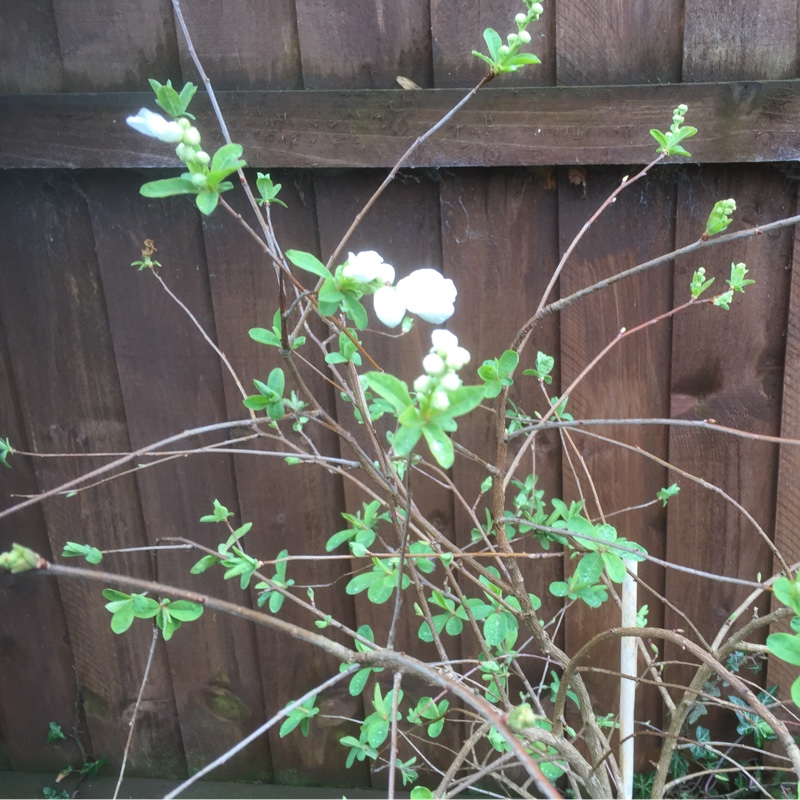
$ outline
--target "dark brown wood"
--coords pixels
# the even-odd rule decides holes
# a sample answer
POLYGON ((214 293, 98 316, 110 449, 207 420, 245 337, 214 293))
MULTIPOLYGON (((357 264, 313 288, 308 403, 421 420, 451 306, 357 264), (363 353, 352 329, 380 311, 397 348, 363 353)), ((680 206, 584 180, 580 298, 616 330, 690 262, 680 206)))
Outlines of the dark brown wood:
MULTIPOLYGON (((570 434, 575 448, 564 442, 563 471, 565 502, 585 498, 587 515, 594 520, 601 516, 592 491, 596 489, 602 510, 621 537, 642 544, 650 554, 663 558, 665 513, 660 503, 612 517, 615 512, 655 500, 657 491, 670 483, 665 469, 641 455, 577 434, 570 434)), ((662 172, 625 190, 594 224, 576 248, 561 277, 561 291, 563 296, 670 249, 674 241, 674 184, 662 172)), ((566 410, 577 418, 631 418, 668 416, 669 403, 669 323, 660 323, 619 344, 581 381, 571 396, 566 410)), ((591 296, 561 313, 561 391, 565 389, 623 326, 630 329, 671 308, 671 280, 668 265, 591 296)), ((562 253, 588 218, 617 187, 623 176, 620 169, 588 170, 577 184, 575 174, 562 173, 559 188, 559 225, 562 253)), ((579 601, 570 608, 566 621, 567 652, 574 652, 596 633, 619 624, 619 607, 611 600, 596 611, 579 601)), ((597 430, 603 436, 636 446, 663 459, 667 454, 667 431, 656 427, 620 427, 597 430)), ((614 676, 586 675, 595 697, 609 698, 603 711, 617 710, 619 683, 614 676)), ((636 717, 658 723, 661 700, 651 692, 639 691, 636 717)), ((588 664, 616 670, 619 662, 619 644, 615 643, 594 653, 588 664)), ((641 588, 638 605, 649 605, 649 624, 660 625, 664 615, 657 599, 641 588)), ((659 593, 663 592, 663 573, 660 568, 642 563, 639 576, 659 593)), ((640 770, 660 748, 660 742, 641 740, 636 749, 640 770)), ((565 561, 565 574, 572 576, 577 562, 565 561)))
MULTIPOLYGON (((788 317, 785 335, 786 347, 784 362, 780 435, 786 438, 800 439, 800 311, 800 232, 796 228, 792 258, 788 317)), ((790 565, 800 562, 800 539, 798 535, 796 522, 800 517, 800 488, 796 477, 800 474, 800 450, 796 447, 781 445, 778 464, 774 543, 790 565)), ((791 685, 798 676, 797 667, 779 659, 770 659, 767 669, 767 685, 778 684, 780 698, 789 698, 791 685)), ((771 632, 790 632, 789 620, 772 628, 771 632)), ((772 602, 773 610, 783 605, 773 595, 772 602)), ((777 572, 781 566, 773 560, 773 571, 777 572)))
POLYGON ((345 6, 336 0, 296 0, 297 20, 302 58, 304 86, 311 89, 338 89, 342 88, 381 89, 396 88, 396 75, 402 75, 427 88, 432 85, 431 76, 430 16, 428 0, 406 0, 402 3, 385 0, 349 0, 345 6))
POLYGON ((62 66, 52 0, 32 0, 32 2, 21 4, 4 3, 0 8, 0 28, 3 38, 0 50, 0 92, 12 94, 61 91, 62 85, 62 66))
MULTIPOLYGON (((256 0, 226 0, 225 5, 216 9, 188 2, 181 7, 182 12, 197 54, 215 90, 276 89, 302 89, 303 85, 294 0, 270 0, 268 7, 256 0)), ((178 33, 183 81, 190 80, 201 86, 200 78, 189 55, 183 35, 178 33)))
MULTIPOLYGON (((57 721, 71 731, 75 716, 76 679, 72 669, 73 657, 57 584, 50 579, 39 580, 26 576, 4 575, 0 581, 0 607, 7 610, 0 615, 0 729, 6 733, 0 749, 15 770, 38 769, 60 770, 75 756, 73 743, 42 747, 49 722, 57 721), (19 613, 7 613, 11 608, 20 609, 19 613)), ((4 332, 0 325, 0 423, 6 439, 18 450, 28 450, 23 420, 4 332)), ((51 549, 41 507, 33 507, 0 521, 0 552, 9 550, 13 542, 19 542, 51 560, 51 549)), ((0 473, 0 490, 3 508, 11 505, 17 497, 36 493, 38 488, 30 460, 21 456, 10 456, 9 468, 0 473)), ((86 745, 91 753, 91 743, 87 734, 86 745)))
MULTIPOLYGON (((343 253, 374 249, 395 267, 397 280, 421 266, 441 269, 442 257, 440 239, 438 186, 432 176, 397 181, 391 185, 366 217, 343 253)), ((370 171, 317 179, 315 183, 322 254, 326 255, 335 247, 346 228, 380 182, 382 174, 370 171)), ((418 320, 410 333, 399 340, 382 335, 398 333, 385 327, 375 318, 369 298, 366 305, 370 314, 370 328, 362 337, 367 350, 377 363, 409 384, 422 372, 421 361, 430 348, 430 332, 435 326, 418 320)), ((411 488, 414 501, 440 531, 453 538, 453 504, 449 492, 416 470, 412 476, 411 488)), ((423 654, 428 659, 439 661, 432 645, 423 644, 417 637, 420 621, 410 610, 417 599, 413 584, 406 592, 395 644, 396 649, 423 654)), ((371 625, 377 642, 386 644, 393 607, 394 597, 383 606, 375 606, 362 594, 355 597, 358 623, 371 625)), ((348 511, 360 510, 365 494, 346 481, 345 492, 348 511)), ((430 693, 429 686, 404 679, 403 688, 408 702, 430 693)), ((352 427, 352 407, 340 401, 336 406, 341 423, 352 427)), ((390 546, 397 547, 399 543, 391 527, 382 522, 381 534, 390 546)), ((453 727, 446 729, 440 741, 449 747, 458 747, 453 727)), ((445 646, 454 659, 460 657, 459 641, 447 638, 445 646)), ((386 786, 386 771, 372 775, 374 785, 386 786)), ((362 559, 352 561, 351 570, 364 570, 370 566, 362 559)), ((391 676, 384 673, 380 678, 384 692, 391 688, 391 676)), ((427 754, 435 759, 442 755, 441 748, 428 748, 427 754)), ((372 712, 370 688, 365 698, 366 712, 372 712)), ((430 459, 426 445, 420 443, 419 454, 430 459)), ((383 432, 390 426, 381 423, 379 427, 383 432)))
MULTIPOLYGON (((433 63, 436 88, 472 88, 489 70, 487 63, 471 54, 473 50, 489 54, 482 34, 490 26, 499 33, 504 41, 509 33, 518 31, 513 17, 523 9, 518 0, 500 0, 490 3, 465 3, 458 0, 431 0, 431 22, 433 38, 433 63)), ((539 65, 529 65, 514 73, 504 74, 488 86, 492 89, 513 86, 546 86, 555 84, 555 14, 548 10, 539 21, 527 28, 533 40, 523 51, 536 54, 543 63, 539 65)))
POLYGON ((757 4, 737 2, 733 0, 686 0, 684 14, 684 52, 682 80, 686 82, 724 80, 740 80, 745 81, 796 78, 798 74, 798 21, 796 0, 770 0, 757 4))
MULTIPOLYGON (((681 19, 683 11, 683 0, 663 0, 654 4, 648 0, 622 0, 618 2, 595 3, 590 0, 574 0, 568 3, 559 3, 554 5, 557 33, 557 81, 558 85, 649 84, 673 83, 680 80, 681 58, 681 19)), ((548 14, 552 8, 546 6, 548 14)))
MULTIPOLYGON (((653 127, 668 130, 673 108, 683 102, 690 106, 687 121, 701 132, 686 143, 695 163, 795 160, 800 156, 800 138, 795 121, 800 114, 800 82, 790 81, 688 85, 499 89, 481 92, 409 159, 409 166, 476 166, 645 163, 655 157, 656 147, 647 130, 653 127)), ((416 137, 437 121, 464 96, 462 91, 449 89, 418 91, 254 92, 220 93, 220 101, 234 139, 244 145, 246 160, 253 167, 391 167, 416 137)), ((181 167, 171 146, 137 135, 123 120, 143 106, 156 108, 151 94, 0 96, 0 167, 78 168, 181 167)), ((221 143, 206 98, 198 96, 194 105, 208 149, 221 143)))
MULTIPOLYGON (((155 240, 165 282, 192 312, 209 335, 216 336, 198 215, 187 202, 148 201, 137 197, 138 177, 131 173, 114 176, 88 176, 82 185, 88 197, 126 416, 133 447, 140 447, 182 429, 227 419, 219 360, 190 320, 148 272, 139 272, 129 263, 139 257, 144 238, 155 240)), ((254 627, 241 620, 224 619, 209 612, 177 632, 167 647, 188 770, 199 769, 245 737, 265 718, 254 627)), ((190 470, 174 463, 142 470, 136 473, 149 544, 156 544, 161 537, 188 535, 214 548, 228 537, 227 527, 199 523, 200 516, 211 513, 214 498, 235 511, 236 491, 230 456, 208 456, 192 460, 190 470)), ((188 573, 200 554, 184 551, 163 551, 158 558, 158 576, 168 583, 198 588, 235 603, 249 603, 237 580, 224 581, 220 569, 209 570, 198 578, 188 573)), ((219 775, 266 779, 270 777, 268 748, 262 737, 216 771, 219 775)))
MULTIPOLYGON (((47 181, 10 174, 2 176, 2 249, 9 264, 26 267, 4 271, 4 290, 0 295, 0 313, 19 393, 27 442, 33 451, 82 454, 130 450, 123 403, 114 362, 89 216, 83 196, 71 179, 52 175, 47 181)), ((148 623, 135 624, 123 637, 112 633, 100 588, 83 582, 63 581, 59 585, 88 727, 96 755, 118 766, 127 736, 127 727, 143 674, 151 637, 148 623)), ((71 498, 57 497, 42 506, 52 552, 60 554, 67 540, 78 541, 109 549, 145 545, 146 539, 134 478, 127 476, 86 490, 71 498)), ((133 774, 181 774, 185 768, 164 647, 158 647, 137 726, 137 746, 128 764, 133 774)), ((52 488, 97 466, 97 459, 39 459, 33 462, 38 487, 52 488)), ((105 557, 109 570, 146 578, 152 575, 148 559, 143 553, 123 553, 105 557)), ((24 603, 15 610, 15 636, 30 636, 24 603)), ((36 615, 58 614, 58 606, 41 606, 36 615)), ((50 589, 42 600, 53 598, 50 589)))
MULTIPOLYGON (((532 315, 557 262, 557 195, 554 169, 506 170, 495 172, 471 170, 445 174, 441 187, 443 257, 445 274, 454 280, 459 291, 455 314, 449 326, 472 355, 471 363, 461 373, 466 384, 478 383, 476 371, 485 359, 498 358, 510 344, 522 323, 532 315)), ((522 371, 535 365, 537 349, 555 355, 558 351, 558 318, 554 316, 542 322, 524 353, 509 397, 522 411, 531 414, 542 406, 534 378, 522 376, 522 371)), ((545 502, 561 495, 560 447, 557 434, 551 430, 538 438, 536 452, 537 488, 545 491, 545 502)), ((456 440, 492 464, 496 453, 493 416, 483 409, 460 420, 456 440)), ((557 558, 520 563, 531 591, 543 601, 541 617, 549 622, 561 604, 546 590, 551 582, 562 578, 562 564, 557 558)), ((458 456, 452 472, 455 483, 469 504, 473 503, 487 472, 465 458, 458 456)), ((455 507, 457 541, 462 548, 470 543, 473 521, 458 502, 455 507)), ((526 675, 537 684, 542 676, 539 662, 522 660, 526 675)), ((514 542, 515 551, 539 552, 540 548, 535 541, 514 542)), ((476 657, 475 640, 469 635, 462 644, 465 657, 476 657)), ((478 508, 480 522, 485 524, 484 507, 491 507, 491 493, 478 508)), ((463 587, 468 596, 481 596, 472 583, 466 582, 463 587)), ((511 486, 506 507, 511 509, 517 489, 511 486)), ((523 481, 531 463, 527 458, 521 477, 523 481)), ((521 633, 519 643, 529 638, 521 633)))
MULTIPOLYGON (((780 404, 793 237, 790 229, 717 248, 702 259, 684 258, 675 265, 675 302, 688 299, 692 272, 702 264, 716 280, 712 290, 723 289, 733 261, 746 263, 756 283, 737 296, 728 313, 710 305, 690 310, 673 321, 671 393, 671 416, 681 419, 715 419, 721 424, 775 436, 780 431, 780 404)), ((668 508, 667 557, 671 562, 719 574, 752 580, 772 574, 773 554, 748 520, 724 499, 677 475, 682 491, 668 508)), ((748 510, 771 538, 775 520, 777 448, 773 445, 719 436, 713 432, 676 429, 670 431, 670 462, 719 486, 748 510)), ((697 178, 682 185, 679 193, 676 242, 679 246, 694 240, 704 228, 706 215, 716 200, 733 196, 738 207, 731 230, 748 227, 761 218, 784 215, 795 209, 794 188, 779 172, 749 167, 733 172, 708 168, 697 178)), ((706 638, 713 637, 748 593, 748 588, 715 582, 668 570, 666 589, 706 638)), ((687 628, 684 622, 668 611, 666 626, 687 628)), ((688 673, 677 669, 671 676, 684 683, 688 673)), ((685 661, 685 656, 668 647, 667 654, 685 661)), ((756 604, 763 614, 770 604, 761 599, 756 604)), ((741 622, 750 621, 754 612, 746 611, 741 622)))
MULTIPOLYGON (((263 559, 273 559, 284 548, 292 555, 323 554, 329 535, 345 526, 339 514, 344 508, 341 478, 309 465, 286 466, 282 459, 241 455, 233 459, 242 518, 255 524, 248 536, 250 552, 263 559)), ((246 332, 253 327, 270 328, 279 303, 274 266, 241 227, 226 214, 216 214, 203 221, 216 327, 220 345, 242 378, 246 391, 254 393, 252 379, 265 380, 271 369, 283 366, 287 379, 286 395, 295 386, 277 349, 255 343, 246 332)), ((323 715, 312 720, 308 739, 303 739, 299 729, 281 739, 278 725, 269 732, 274 782, 293 785, 300 783, 363 785, 368 776, 362 764, 346 770, 343 748, 337 741, 343 734, 358 736, 358 727, 340 718, 356 718, 362 713, 362 699, 349 696, 346 681, 317 698, 323 715)), ((339 663, 323 653, 293 646, 284 636, 265 628, 257 630, 266 713, 270 715, 338 672, 339 663)), ((273 181, 282 184, 281 197, 289 208, 272 205, 271 214, 279 240, 287 247, 318 253, 313 181, 307 172, 272 173, 273 181)), ((352 598, 342 591, 349 562, 320 559, 290 563, 285 574, 296 582, 295 594, 307 601, 305 586, 314 586, 316 606, 353 629, 357 628, 352 598)), ((316 397, 330 409, 335 405, 331 387, 297 360, 298 368, 316 397)), ((333 433, 312 423, 305 430, 322 454, 339 456, 339 445, 333 433)), ((313 627, 314 617, 286 600, 279 617, 306 627, 313 627)), ((246 413, 239 393, 230 380, 225 382, 229 418, 246 413)), ((244 197, 236 196, 236 208, 248 221, 254 217, 244 197)), ((286 436, 305 447, 286 422, 281 427, 286 436)), ((288 452, 279 442, 265 442, 266 449, 288 452)), ((330 628, 326 631, 344 645, 349 641, 330 628)), ((313 343, 303 346, 300 353, 309 358, 313 343)), ((270 577, 276 571, 270 565, 263 570, 270 577)))
POLYGON ((156 78, 162 82, 170 79, 178 86, 181 78, 170 0, 125 0, 111 5, 98 0, 77 5, 67 0, 52 0, 58 35, 58 43, 63 66, 63 91, 130 91, 146 85, 148 78, 156 78))

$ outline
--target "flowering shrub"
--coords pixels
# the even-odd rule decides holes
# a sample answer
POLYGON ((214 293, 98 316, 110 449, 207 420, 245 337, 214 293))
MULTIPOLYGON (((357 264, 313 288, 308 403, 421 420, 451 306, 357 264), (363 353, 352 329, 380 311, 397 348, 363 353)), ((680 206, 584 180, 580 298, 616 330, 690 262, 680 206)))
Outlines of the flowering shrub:
MULTIPOLYGON (((800 771, 800 753, 771 693, 756 690, 737 674, 759 628, 800 612, 796 571, 751 583, 753 595, 722 628, 712 648, 702 648, 679 631, 647 627, 647 607, 636 603, 637 564, 652 558, 640 543, 623 538, 605 518, 591 518, 585 497, 545 497, 532 467, 535 435, 551 427, 566 431, 583 425, 566 410, 573 388, 621 341, 690 308, 705 304, 726 311, 752 281, 745 263, 733 263, 724 291, 711 295, 713 280, 702 266, 694 270, 684 303, 629 330, 621 329, 565 391, 549 396, 556 357, 537 351, 534 368, 518 372, 520 357, 537 322, 577 296, 552 303, 548 295, 565 264, 557 264, 547 294, 503 354, 481 353, 480 366, 449 329, 434 327, 417 376, 391 374, 392 364, 377 364, 369 352, 371 341, 387 332, 375 326, 363 299, 372 295, 373 319, 406 333, 416 320, 442 327, 455 313, 458 293, 454 282, 429 264, 395 282, 395 268, 373 249, 340 257, 347 235, 325 264, 313 253, 278 247, 269 206, 282 203, 279 184, 258 172, 254 192, 244 174, 243 147, 230 141, 209 155, 187 109, 196 89, 189 83, 180 91, 154 80, 150 82, 165 116, 143 108, 127 122, 137 132, 172 145, 186 172, 141 186, 146 198, 191 195, 203 215, 224 211, 257 240, 275 269, 278 301, 270 328, 251 328, 250 338, 279 352, 283 365, 252 381, 257 394, 243 393, 248 438, 280 445, 271 452, 289 470, 314 463, 351 481, 369 496, 360 510, 342 515, 347 527, 331 533, 322 558, 348 554, 357 566, 344 591, 392 609, 388 637, 380 643, 368 624, 354 630, 325 612, 325 590, 299 585, 291 551, 254 554, 245 545, 252 524, 230 525, 231 511, 217 501, 201 519, 225 531, 214 550, 189 542, 204 554, 190 570, 195 577, 212 570, 256 593, 259 612, 187 590, 45 561, 20 543, 0 556, 0 567, 16 573, 37 570, 110 582, 135 591, 103 590, 112 630, 119 634, 149 619, 167 641, 210 609, 238 614, 330 653, 341 661, 341 671, 293 702, 255 732, 262 733, 281 720, 280 736, 305 736, 323 715, 317 695, 339 680, 349 679, 349 693, 365 696, 366 718, 339 741, 346 766, 368 760, 377 768, 388 766, 391 795, 398 777, 418 799, 458 792, 491 775, 483 793, 559 797, 557 783, 583 798, 633 795, 633 704, 628 693, 645 680, 667 694, 659 642, 671 642, 699 660, 694 680, 672 704, 661 756, 651 777, 639 776, 638 791, 678 793, 691 768, 701 777, 731 762, 743 780, 754 781, 752 765, 736 763, 699 722, 724 688, 743 737, 752 737, 755 749, 777 739, 792 771, 800 771), (473 524, 471 544, 461 549, 442 534, 414 501, 419 481, 434 475, 473 524), (619 602, 621 624, 593 638, 579 653, 565 653, 558 645, 558 627, 572 602, 592 609, 619 602), (583 657, 610 638, 621 640, 620 712, 610 697, 592 697, 581 673, 583 657), (565 579, 534 588, 526 585, 518 559, 543 557, 547 551, 567 554, 565 579), (494 427, 497 439, 491 452, 471 452, 458 441, 459 418, 478 410, 494 427), (430 663, 395 649, 398 620, 408 611, 418 618, 417 637, 435 647, 440 660, 430 663), (299 360, 325 375, 352 412, 336 419, 302 379, 299 360), (434 741, 467 716, 471 730, 444 770, 419 739, 434 741), (233 188, 232 175, 237 172, 258 217, 254 227, 226 205, 221 195, 233 188), (482 471, 479 494, 469 498, 448 472, 458 456, 482 471), (772 588, 785 607, 731 632, 759 596, 772 588), (508 389, 523 379, 544 397, 547 410, 514 407, 508 389), (349 455, 321 452, 305 431, 316 424, 335 432, 349 455), (435 687, 418 701, 409 700, 400 685, 407 674, 435 687), (449 640, 468 631, 463 660, 448 656, 449 640), (553 620, 541 614, 544 591, 563 604, 553 620), (288 602, 304 612, 305 624, 290 624, 280 616, 288 602), (530 656, 546 665, 534 678, 522 666, 530 656), (621 744, 610 744, 608 731, 618 730, 621 744)), ((526 0, 506 41, 492 28, 483 33, 489 54, 475 53, 491 70, 481 83, 539 61, 524 49, 532 40, 527 28, 544 12, 541 3, 526 0)), ((682 145, 698 131, 684 122, 689 108, 678 105, 668 131, 651 130, 657 146, 654 160, 615 189, 593 220, 664 158, 689 155, 682 145)), ((695 247, 723 240, 737 205, 732 197, 715 203, 695 247)), ((797 634, 776 633, 766 641, 770 651, 791 664, 800 663, 797 634)), ((109 553, 90 543, 66 542, 62 556, 98 565, 109 553)), ((133 265, 159 275, 151 241, 133 265)), ((666 505, 680 490, 675 483, 648 500, 666 505)), ((8 440, 0 438, 0 464, 16 452, 8 440)), ((578 294, 604 289, 605 281, 578 294)))

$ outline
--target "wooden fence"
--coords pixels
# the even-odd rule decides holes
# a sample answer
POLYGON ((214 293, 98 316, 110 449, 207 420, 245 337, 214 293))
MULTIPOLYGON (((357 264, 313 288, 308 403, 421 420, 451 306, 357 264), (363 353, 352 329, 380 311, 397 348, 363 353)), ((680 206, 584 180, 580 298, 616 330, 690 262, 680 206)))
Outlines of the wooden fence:
MULTIPOLYGON (((271 273, 256 247, 221 213, 203 220, 186 200, 149 202, 137 194, 142 181, 175 171, 170 149, 130 131, 123 117, 150 102, 147 79, 198 80, 167 0, 39 0, 0 6, 0 11, 0 315, 0 435, 25 452, 86 454, 84 458, 10 459, 14 469, 0 473, 2 505, 58 485, 99 464, 93 453, 126 453, 181 430, 245 416, 234 385, 192 323, 149 274, 130 268, 146 237, 156 241, 165 280, 249 382, 278 364, 277 354, 249 340, 247 328, 270 325, 277 303, 271 273)), ((738 202, 733 231, 794 214, 800 152, 797 0, 738 3, 715 0, 564 0, 547 6, 532 45, 543 64, 495 81, 416 154, 354 235, 350 249, 377 249, 400 273, 433 265, 455 280, 460 298, 450 326, 479 363, 501 352, 534 307, 565 246, 621 179, 655 153, 647 129, 668 126, 673 107, 685 101, 700 134, 687 145, 695 156, 688 165, 665 165, 624 193, 581 242, 559 284, 561 296, 697 239, 713 201, 731 196, 738 202)), ((509 31, 519 3, 508 0, 269 0, 185 1, 185 15, 201 58, 250 167, 270 170, 289 208, 273 212, 281 243, 327 256, 399 154, 483 75, 483 64, 470 55, 486 26, 509 31), (398 74, 415 81, 422 91, 398 89, 398 74)), ((557 356, 560 385, 565 387, 622 326, 632 327, 688 298, 689 275, 702 264, 722 282, 732 260, 746 262, 757 282, 729 313, 702 307, 650 328, 613 351, 569 399, 575 417, 708 419, 756 433, 800 437, 800 308, 795 234, 786 228, 659 267, 579 302, 541 324, 522 362, 528 367, 537 349, 557 356)), ((643 543, 651 554, 690 567, 750 579, 773 572, 772 554, 747 520, 720 497, 667 471, 661 459, 714 483, 739 500, 791 562, 800 559, 798 453, 791 448, 683 428, 617 426, 600 432, 651 453, 656 461, 585 436, 574 437, 607 511, 639 505, 675 479, 684 487, 668 511, 657 504, 618 517, 620 534, 643 543)), ((209 454, 147 467, 68 498, 55 498, 0 521, 0 546, 19 540, 50 559, 71 539, 107 549, 148 545, 165 536, 185 535, 212 545, 216 531, 197 521, 217 498, 254 526, 250 546, 266 559, 280 552, 317 554, 357 499, 338 478, 256 457, 209 454)), ((96 584, 25 577, 0 580, 0 769, 58 769, 74 755, 44 741, 50 719, 71 726, 79 686, 84 740, 93 752, 119 764, 149 645, 147 625, 116 638, 96 584)), ((290 701, 339 669, 329 657, 265 631, 209 613, 157 651, 133 748, 131 769, 143 775, 179 775, 204 765, 290 701)), ((348 723, 330 718, 315 726, 310 739, 262 737, 216 775, 308 783, 367 784, 371 779, 363 763, 345 771, 338 738, 348 723)), ((648 565, 642 576, 708 636, 737 608, 747 590, 648 565)), ((318 586, 330 613, 352 626, 370 622, 380 635, 389 615, 343 593, 348 562, 311 561, 296 569, 297 584, 318 586)), ((369 350, 396 374, 412 380, 428 343, 425 323, 400 344, 374 336, 369 350)), ((577 496, 556 433, 540 446, 537 469, 546 496, 577 496)), ((420 489, 419 503, 456 542, 468 543, 470 524, 446 492, 432 484, 420 489)), ((590 612, 576 605, 566 618, 561 641, 569 652, 615 621, 614 611, 590 612)), ((166 551, 158 559, 158 576, 169 584, 195 585, 186 573, 196 556, 166 551)), ((364 706, 343 688, 326 695, 323 714, 358 718, 364 706)), ((564 572, 560 560, 533 562, 526 572, 539 595, 564 572)), ((132 552, 107 558, 111 569, 149 578, 149 556, 132 552)), ((652 624, 687 627, 656 595, 647 599, 652 624)), ((207 573, 202 586, 219 597, 241 602, 239 587, 207 573)), ((479 417, 461 427, 474 449, 489 443, 489 428, 479 417)), ((662 724, 657 697, 642 696, 636 718, 662 724)), ((453 475, 469 493, 483 477, 457 460, 453 475)), ((211 143, 216 137, 208 103, 198 95, 196 114, 211 143)), ((412 624, 401 632, 399 647, 422 653, 412 624)), ((773 664, 771 678, 787 686, 787 671, 773 664)), ((515 400, 531 402, 528 388, 518 388, 515 400)), ((308 622, 287 606, 286 619, 308 622)))

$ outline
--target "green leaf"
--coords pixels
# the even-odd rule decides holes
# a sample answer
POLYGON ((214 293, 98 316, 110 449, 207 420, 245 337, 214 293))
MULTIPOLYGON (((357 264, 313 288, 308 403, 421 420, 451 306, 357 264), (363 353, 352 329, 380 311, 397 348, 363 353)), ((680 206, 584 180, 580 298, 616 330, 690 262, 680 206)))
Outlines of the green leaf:
POLYGON ((313 255, 304 251, 292 250, 287 250, 285 254, 288 259, 296 266, 319 277, 326 278, 333 281, 333 276, 329 270, 313 255))
POLYGON ((452 465, 454 461, 454 450, 452 441, 442 429, 433 422, 428 422, 421 430, 427 442, 432 454, 441 467, 448 470, 452 465))
POLYGON ((212 555, 207 555, 202 557, 199 561, 194 564, 190 570, 190 574, 198 575, 204 573, 207 569, 216 564, 221 560, 217 557, 212 555))
POLYGON ((368 314, 362 303, 350 294, 343 294, 344 303, 353 322, 359 330, 363 330, 367 327, 368 321, 368 314))
POLYGON ((62 557, 84 557, 88 563, 95 564, 101 563, 103 556, 102 552, 97 548, 88 545, 71 542, 67 542, 62 553, 62 557))
POLYGON ((13 453, 13 449, 8 438, 4 439, 0 438, 0 461, 6 468, 11 468, 7 461, 8 455, 13 453))
POLYGON ((251 339, 261 344, 277 347, 281 347, 281 342, 279 337, 273 332, 263 328, 251 328, 248 333, 251 339))
POLYGON ((172 616, 183 622, 193 621, 197 619, 203 614, 204 608, 202 604, 184 600, 178 600, 169 604, 169 611, 172 616))
POLYGON ((423 786, 416 786, 411 790, 410 795, 411 800, 432 800, 434 796, 431 790, 423 786))
POLYGON ((213 212, 217 206, 219 201, 219 193, 215 191, 201 191, 196 198, 196 204, 201 213, 207 216, 213 212))
POLYGON ((175 178, 164 179, 153 181, 143 184, 140 190, 140 194, 149 198, 161 198, 184 194, 196 194, 200 191, 191 181, 181 177, 173 177, 175 178))
POLYGON ((487 45, 490 56, 495 63, 499 61, 499 49, 502 45, 502 40, 499 34, 492 28, 486 28, 483 35, 485 41, 487 45))
POLYGON ((400 426, 395 433, 393 441, 393 447, 396 454, 401 457, 407 456, 414 448, 422 435, 422 427, 413 427, 400 426))
POLYGON ((800 637, 786 633, 775 633, 768 636, 766 642, 768 648, 776 657, 793 665, 800 666, 800 637))
POLYGON ((445 411, 441 413, 448 417, 454 417, 461 416, 471 411, 479 405, 484 398, 484 387, 480 386, 463 386, 459 388, 448 392, 448 397, 451 403, 445 411))
POLYGON ((48 743, 54 743, 61 740, 66 740, 67 738, 59 724, 55 722, 50 722, 47 737, 48 743))
POLYGON ((131 601, 122 606, 119 610, 112 614, 110 626, 113 632, 118 635, 123 633, 130 628, 134 618, 133 605, 131 601))
POLYGON ((399 414, 409 406, 413 404, 408 388, 407 384, 390 374, 378 372, 369 372, 363 375, 368 385, 372 390, 391 403, 394 408, 396 413, 399 414))

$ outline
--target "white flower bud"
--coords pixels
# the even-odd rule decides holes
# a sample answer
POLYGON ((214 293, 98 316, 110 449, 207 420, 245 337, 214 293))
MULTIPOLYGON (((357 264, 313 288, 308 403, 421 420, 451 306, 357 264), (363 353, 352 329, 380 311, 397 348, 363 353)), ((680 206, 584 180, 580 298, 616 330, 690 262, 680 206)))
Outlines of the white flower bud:
POLYGON ((204 188, 207 184, 207 175, 199 173, 194 173, 191 177, 191 181, 196 187, 200 188, 204 188))
POLYGON ((455 370, 460 369, 468 363, 471 357, 469 352, 464 347, 456 347, 448 353, 446 359, 446 364, 448 368, 455 370))
POLYGON ((512 33, 507 36, 507 39, 509 46, 513 46, 517 42, 519 38, 518 34, 514 33, 512 33))
POLYGON ((206 165, 210 163, 210 155, 206 152, 201 150, 196 153, 194 157, 196 162, 201 164, 206 165))
POLYGON ((395 272, 393 266, 384 262, 383 258, 375 251, 363 251, 357 254, 349 253, 348 263, 344 267, 342 271, 343 276, 351 278, 361 283, 370 283, 375 280, 380 280, 384 283, 394 283, 395 272))
POLYGON ((443 374, 446 370, 446 366, 444 361, 439 355, 432 353, 424 357, 422 364, 425 371, 428 375, 437 377, 443 374))
POLYGON ((434 350, 444 357, 452 350, 458 346, 458 340, 456 336, 448 330, 442 329, 437 329, 431 332, 431 339, 434 350))
POLYGON ((420 394, 426 394, 431 388, 434 382, 429 375, 424 375, 416 378, 413 385, 416 392, 420 394))
POLYGON ((544 9, 542 4, 537 2, 538 3, 533 3, 530 7, 532 13, 538 17, 542 15, 544 9))
POLYGON ((440 384, 441 388, 447 391, 454 391, 462 386, 462 381, 455 372, 447 372, 441 379, 440 384))
POLYGON ((515 17, 515 22, 519 25, 523 25, 527 23, 528 19, 526 14, 520 11, 515 17))
POLYGON ((200 133, 196 127, 189 127, 183 134, 183 142, 188 145, 194 147, 198 147, 201 141, 201 137, 200 133))
POLYGON ((499 53, 502 55, 508 55, 510 51, 508 46, 506 45, 501 45, 499 49, 499 53))
POLYGON ((519 38, 524 44, 528 44, 531 40, 531 36, 529 32, 525 31, 521 31, 519 34, 519 38))
POLYGON ((435 391, 431 398, 431 407, 439 411, 444 411, 449 407, 450 401, 446 392, 442 391, 435 391))

